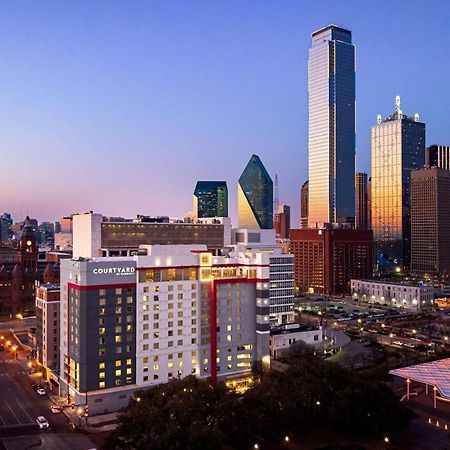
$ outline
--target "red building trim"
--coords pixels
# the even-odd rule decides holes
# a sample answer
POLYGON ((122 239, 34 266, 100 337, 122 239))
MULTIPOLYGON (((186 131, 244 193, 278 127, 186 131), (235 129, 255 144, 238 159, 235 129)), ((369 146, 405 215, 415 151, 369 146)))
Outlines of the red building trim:
POLYGON ((136 271, 149 270, 174 269, 181 269, 198 268, 202 267, 203 268, 211 267, 215 268, 226 267, 247 267, 268 268, 269 265, 245 264, 241 263, 229 263, 227 264, 214 264, 211 266, 201 266, 196 264, 175 266, 176 265, 164 266, 156 266, 136 267, 136 271))
POLYGON ((90 291, 102 289, 128 288, 134 288, 136 287, 136 283, 126 283, 118 284, 96 285, 77 285, 73 283, 68 283, 68 288, 71 288, 80 291, 90 291))

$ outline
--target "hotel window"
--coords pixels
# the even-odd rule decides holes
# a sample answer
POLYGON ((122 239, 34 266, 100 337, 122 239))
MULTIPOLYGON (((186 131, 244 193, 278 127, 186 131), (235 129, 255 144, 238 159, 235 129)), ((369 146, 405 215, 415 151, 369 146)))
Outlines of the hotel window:
POLYGON ((100 364, 99 362, 99 369, 105 369, 105 362, 101 362, 100 364))
POLYGON ((101 382, 99 382, 99 387, 100 389, 105 388, 105 382, 103 381, 101 382))
POLYGON ((183 299, 183 294, 181 293, 179 293, 177 297, 179 300, 183 299))
POLYGON ((133 323, 133 316, 131 315, 127 315, 127 323, 133 323))
POLYGON ((153 301, 154 300, 155 302, 159 301, 159 295, 154 295, 153 301))
POLYGON ((101 306, 105 306, 106 304, 106 299, 104 298, 100 298, 99 301, 99 305, 101 306))
POLYGON ((106 339, 104 337, 100 337, 102 338, 99 338, 99 343, 100 345, 104 345, 106 343, 106 339))
POLYGON ((178 284, 177 289, 179 290, 183 290, 183 285, 182 284, 178 284))
POLYGON ((172 378, 173 377, 173 373, 171 372, 168 373, 168 378, 172 378))
MULTIPOLYGON (((159 349, 159 343, 154 343, 153 345, 153 349, 159 349)), ((148 345, 146 344, 145 343, 144 347, 146 346, 147 348, 143 348, 145 349, 143 350, 148 350, 148 349, 148 345)))
POLYGON ((100 379, 104 379, 105 377, 105 372, 99 372, 99 377, 100 379))
POLYGON ((168 359, 171 360, 173 359, 173 354, 168 354, 168 359))
POLYGON ((168 287, 168 291, 173 291, 173 285, 169 285, 168 287))
POLYGON ((197 360, 196 359, 192 359, 191 361, 192 365, 193 365, 197 364, 197 360))
POLYGON ((133 297, 129 296, 127 298, 127 304, 132 304, 133 302, 133 297))
POLYGON ((172 337, 173 335, 173 330, 168 330, 168 337, 172 337))
POLYGON ((182 346, 183 344, 183 340, 179 340, 177 341, 179 346, 182 346))
POLYGON ((177 305, 178 308, 183 308, 183 303, 182 302, 178 302, 177 305))
POLYGON ((131 365, 132 363, 132 359, 130 358, 129 357, 126 361, 127 366, 128 365, 131 365))
POLYGON ((158 285, 154 285, 156 286, 153 286, 153 291, 155 292, 159 292, 160 288, 158 285))
POLYGON ((159 338, 159 332, 154 332, 153 335, 154 338, 157 339, 159 338))
POLYGON ((120 346, 116 347, 116 352, 117 354, 121 354, 122 352, 122 348, 123 347, 120 346))
POLYGON ((118 306, 115 308, 115 313, 117 314, 121 314, 122 312, 122 307, 118 306))
POLYGON ((132 382, 132 378, 130 377, 126 377, 126 383, 129 384, 132 382))
POLYGON ((159 323, 154 323, 153 326, 154 329, 159 329, 159 323))
POLYGON ((153 309, 157 311, 161 310, 160 309, 160 305, 159 304, 155 304, 153 309))
POLYGON ((148 321, 149 319, 149 318, 148 314, 144 314, 146 315, 143 315, 143 319, 144 321, 148 321))
POLYGON ((127 325, 127 332, 129 332, 133 331, 133 326, 131 325, 127 325))
POLYGON ((178 319, 179 318, 182 318, 183 316, 183 312, 181 311, 180 310, 177 314, 178 319))
MULTIPOLYGON (((149 357, 144 357, 143 359, 143 363, 148 363, 149 361, 149 357)), ((129 360, 127 360, 127 364, 132 364, 131 363, 131 359, 130 358, 129 360), (130 361, 129 363, 128 362, 129 361, 130 361)))
POLYGON ((121 380, 120 379, 116 379, 115 382, 116 385, 119 386, 122 384, 121 380))
POLYGON ((178 322, 178 326, 183 326, 183 320, 179 320, 178 322))
MULTIPOLYGON (((154 374, 153 378, 154 380, 158 380, 159 379, 159 375, 158 374, 154 374)), ((148 377, 143 377, 146 378, 148 379, 148 377)))
POLYGON ((173 303, 168 303, 168 309, 173 309, 173 303))
POLYGON ((156 362, 160 361, 159 360, 159 356, 157 355, 156 355, 153 357, 153 361, 156 362))
POLYGON ((168 341, 168 347, 173 347, 173 341, 168 341))
POLYGON ((115 372, 116 377, 117 376, 121 376, 121 369, 117 369, 115 372))
POLYGON ((116 325, 115 330, 116 335, 117 333, 121 333, 122 331, 122 330, 121 326, 117 326, 116 325))
POLYGON ((100 348, 99 351, 99 356, 104 356, 106 353, 106 349, 104 348, 100 348))
POLYGON ((119 324, 122 323, 122 317, 120 316, 118 316, 115 318, 115 322, 119 324))
POLYGON ((122 339, 120 335, 116 335, 115 338, 115 343, 121 343, 122 341, 122 339))
POLYGON ((101 327, 100 329, 99 327, 99 334, 101 335, 106 334, 106 329, 105 327, 101 327))
POLYGON ((145 340, 149 339, 149 333, 143 333, 143 339, 145 340))
POLYGON ((159 320, 159 314, 154 314, 153 317, 154 320, 159 320))
POLYGON ((106 308, 99 308, 99 315, 105 315, 106 313, 106 308))
POLYGON ((177 331, 177 335, 179 335, 179 336, 183 335, 183 330, 182 329, 178 329, 177 331))
POLYGON ((167 367, 170 368, 168 369, 173 368, 173 362, 169 362, 167 365, 167 367))
POLYGON ((105 325, 106 321, 106 319, 104 318, 100 318, 99 321, 99 325, 105 325))
POLYGON ((99 295, 102 296, 106 295, 106 289, 102 289, 104 288, 100 289, 99 290, 99 295))
POLYGON ((115 362, 115 366, 118 367, 120 367, 122 363, 122 361, 120 360, 116 360, 115 362))
POLYGON ((191 331, 192 334, 195 334, 196 332, 196 328, 192 328, 191 331))
POLYGON ((173 321, 169 321, 168 323, 168 327, 170 328, 173 327, 173 321))
POLYGON ((122 300, 121 297, 117 297, 116 300, 116 305, 120 305, 122 304, 122 300))
POLYGON ((173 300, 173 294, 168 294, 168 300, 171 301, 173 300))
POLYGON ((116 295, 120 295, 122 293, 122 289, 120 288, 116 288, 115 291, 116 295))
POLYGON ((146 285, 143 289, 144 294, 145 293, 148 293, 149 291, 149 287, 147 286, 146 285))
POLYGON ((126 351, 129 353, 133 351, 133 346, 131 345, 127 345, 126 347, 126 351))

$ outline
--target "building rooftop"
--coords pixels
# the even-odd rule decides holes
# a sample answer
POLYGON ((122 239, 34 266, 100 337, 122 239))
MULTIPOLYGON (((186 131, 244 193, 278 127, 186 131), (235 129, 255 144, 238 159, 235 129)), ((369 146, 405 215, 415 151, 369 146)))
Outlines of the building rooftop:
POLYGON ((357 281, 370 283, 385 284, 396 286, 415 287, 433 287, 433 285, 429 284, 419 281, 418 282, 414 281, 409 282, 401 281, 380 280, 372 279, 353 279, 350 281, 357 281))
POLYGON ((292 323, 290 324, 285 324, 277 326, 271 328, 270 333, 272 335, 287 334, 300 332, 313 331, 319 330, 320 328, 319 326, 315 326, 307 325, 299 323, 292 323))

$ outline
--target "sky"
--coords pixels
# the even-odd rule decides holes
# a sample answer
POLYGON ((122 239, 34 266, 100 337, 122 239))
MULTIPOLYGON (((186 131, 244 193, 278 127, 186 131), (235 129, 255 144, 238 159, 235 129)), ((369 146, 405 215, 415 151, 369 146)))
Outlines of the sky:
POLYGON ((307 177, 307 60, 311 32, 332 23, 351 30, 356 48, 356 133, 357 171, 370 171, 370 129, 379 114, 386 116, 393 112, 395 95, 401 95, 404 114, 418 113, 426 125, 427 144, 450 145, 449 108, 450 1, 370 1, 244 0, 238 1, 107 1, 40 2, 30 1, 0 3, 0 151, 1 159, 0 210, 10 212, 18 222, 28 214, 42 220, 58 220, 62 215, 91 210, 108 215, 133 217, 138 214, 180 216, 192 209, 192 194, 197 180, 224 180, 228 182, 230 215, 236 227, 237 181, 253 152, 259 155, 273 179, 278 172, 280 203, 291 204, 293 228, 299 224, 299 189, 307 177))

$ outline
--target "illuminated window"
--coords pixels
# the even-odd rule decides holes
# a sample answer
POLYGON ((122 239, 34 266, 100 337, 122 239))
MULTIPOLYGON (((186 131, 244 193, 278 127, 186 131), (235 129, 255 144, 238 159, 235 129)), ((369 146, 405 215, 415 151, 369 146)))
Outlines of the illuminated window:
POLYGON ((105 372, 99 372, 99 377, 100 379, 104 379, 105 377, 105 372))
POLYGON ((105 382, 103 381, 101 382, 99 382, 99 387, 100 389, 105 388, 105 382))
POLYGON ((115 338, 115 342, 117 343, 121 343, 122 339, 120 335, 116 335, 115 338))
MULTIPOLYGON (((129 365, 133 364, 132 363, 132 359, 130 358, 129 358, 126 360, 126 364, 129 365)), ((145 358, 144 359, 145 361, 145 358)), ((148 361, 148 358, 147 359, 148 361)))
POLYGON ((116 377, 117 376, 121 376, 121 369, 117 369, 115 372, 116 377))
POLYGON ((101 362, 100 364, 99 362, 99 369, 105 369, 105 362, 101 362))
POLYGON ((131 368, 127 368, 126 370, 126 374, 128 375, 132 374, 132 369, 131 368))
POLYGON ((105 327, 101 327, 100 329, 99 327, 99 334, 102 335, 106 333, 106 329, 105 327))
POLYGON ((173 368, 173 362, 169 362, 167 366, 169 368, 173 368))
POLYGON ((121 333, 122 329, 121 326, 117 326, 116 325, 115 330, 116 335, 117 333, 121 333))
POLYGON ((99 301, 99 305, 101 306, 105 306, 106 304, 106 299, 104 298, 100 298, 99 301))
POLYGON ((115 362, 115 366, 118 367, 120 367, 122 363, 122 361, 120 360, 116 360, 115 362))

